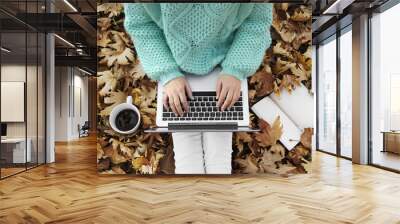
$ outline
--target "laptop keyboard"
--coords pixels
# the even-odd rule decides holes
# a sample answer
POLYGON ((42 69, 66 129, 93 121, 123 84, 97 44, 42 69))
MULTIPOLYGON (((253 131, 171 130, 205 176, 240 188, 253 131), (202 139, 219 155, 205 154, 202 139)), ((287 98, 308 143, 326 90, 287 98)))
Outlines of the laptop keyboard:
POLYGON ((183 117, 176 116, 174 112, 165 110, 167 109, 163 107, 163 114, 162 121, 203 121, 236 120, 243 120, 243 108, 242 95, 239 99, 230 109, 227 109, 223 112, 217 107, 216 92, 193 92, 193 100, 188 100, 189 106, 189 112, 184 113, 183 117))

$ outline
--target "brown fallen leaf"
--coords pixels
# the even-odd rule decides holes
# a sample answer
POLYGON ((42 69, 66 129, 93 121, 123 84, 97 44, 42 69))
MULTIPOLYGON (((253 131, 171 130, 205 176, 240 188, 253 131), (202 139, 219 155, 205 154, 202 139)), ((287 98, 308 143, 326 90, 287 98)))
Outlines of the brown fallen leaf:
POLYGON ((267 165, 273 165, 277 162, 280 162, 285 156, 285 150, 283 146, 279 144, 274 144, 276 145, 272 145, 269 149, 265 150, 262 156, 262 164, 267 165))
POLYGON ((104 109, 100 111, 99 115, 102 116, 109 116, 113 108, 118 105, 122 103, 126 102, 127 95, 123 92, 119 92, 119 91, 117 92, 112 92, 107 95, 108 96, 104 98, 104 104, 107 105, 104 109))
POLYGON ((245 132, 238 132, 234 133, 236 147, 239 149, 239 153, 241 153, 243 150, 243 144, 246 143, 252 142, 253 139, 252 138, 250 134, 245 132))
POLYGON ((312 142, 313 128, 305 128, 301 136, 300 141, 304 147, 311 149, 312 145, 311 147, 312 142))
POLYGON ((142 168, 142 166, 150 165, 150 162, 144 157, 139 157, 132 160, 132 162, 133 168, 138 171, 142 168))
POLYGON ((268 65, 253 75, 250 80, 250 84, 255 84, 256 95, 260 97, 266 96, 266 95, 270 94, 273 90, 273 86, 274 78, 270 69, 268 65))
POLYGON ((255 133, 255 138, 258 142, 260 146, 265 147, 275 145, 280 138, 283 132, 283 128, 280 119, 279 115, 274 121, 272 125, 272 126, 262 119, 259 120, 259 122, 260 132, 255 133))
POLYGON ((251 155, 248 155, 246 159, 242 159, 238 158, 233 161, 240 167, 240 173, 249 174, 254 174, 258 173, 260 169, 259 168, 258 163, 256 158, 250 154, 251 155))

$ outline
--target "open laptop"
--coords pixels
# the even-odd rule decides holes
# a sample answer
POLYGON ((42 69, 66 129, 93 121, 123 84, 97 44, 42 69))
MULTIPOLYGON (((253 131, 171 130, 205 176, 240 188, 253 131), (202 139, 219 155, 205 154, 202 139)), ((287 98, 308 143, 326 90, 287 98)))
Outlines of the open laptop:
POLYGON ((230 110, 225 110, 223 113, 216 105, 216 84, 221 68, 218 67, 208 75, 194 75, 188 74, 185 76, 192 90, 194 100, 188 100, 190 112, 185 113, 183 117, 176 116, 171 110, 166 110, 163 105, 163 87, 159 82, 157 93, 157 107, 156 122, 157 128, 149 129, 145 132, 204 132, 208 131, 212 132, 225 131, 236 132, 241 131, 250 132, 259 131, 256 129, 249 128, 249 112, 248 93, 247 80, 243 80, 241 84, 241 97, 230 110))

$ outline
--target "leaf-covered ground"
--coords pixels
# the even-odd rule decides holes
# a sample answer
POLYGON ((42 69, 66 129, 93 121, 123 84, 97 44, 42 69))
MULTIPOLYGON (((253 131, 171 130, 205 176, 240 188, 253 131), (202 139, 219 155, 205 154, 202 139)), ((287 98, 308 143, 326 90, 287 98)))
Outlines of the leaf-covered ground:
MULTIPOLYGON (((105 3, 98 6, 97 34, 98 56, 98 72, 97 76, 98 96, 97 104, 99 119, 97 149, 97 165, 99 173, 118 174, 174 174, 173 144, 170 134, 154 134, 144 133, 145 129, 155 125, 156 105, 156 82, 149 79, 143 71, 134 48, 134 43, 123 29, 123 5, 118 3, 105 3), (133 96, 133 102, 141 112, 142 119, 141 130, 129 136, 116 134, 108 125, 108 117, 113 107, 125 101, 128 95, 133 96)), ((270 30, 273 40, 271 47, 267 50, 263 63, 255 74, 248 79, 249 85, 249 97, 251 106, 274 91, 277 95, 282 91, 294 92, 298 88, 311 88, 311 8, 303 5, 274 4, 274 17, 273 24, 270 30)), ((234 133, 233 138, 233 155, 232 164, 234 173, 275 173, 280 174, 307 173, 311 161, 311 146, 312 128, 306 128, 302 134, 300 143, 293 149, 287 149, 278 141, 284 130, 278 116, 271 125, 251 114, 251 126, 258 127, 263 131, 256 133, 234 133)))

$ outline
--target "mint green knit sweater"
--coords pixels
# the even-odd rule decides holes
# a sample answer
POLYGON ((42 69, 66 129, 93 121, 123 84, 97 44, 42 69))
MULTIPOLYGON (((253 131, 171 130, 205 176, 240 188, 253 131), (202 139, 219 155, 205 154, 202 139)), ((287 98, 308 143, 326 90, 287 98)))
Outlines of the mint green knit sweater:
POLYGON ((140 61, 144 70, 152 79, 159 80, 164 84, 177 77, 183 76, 184 72, 200 75, 208 74, 219 64, 222 68, 222 73, 234 76, 241 80, 254 73, 260 65, 266 50, 270 46, 271 38, 269 30, 272 22, 272 4, 266 3, 126 3, 124 27, 131 36, 140 61))

